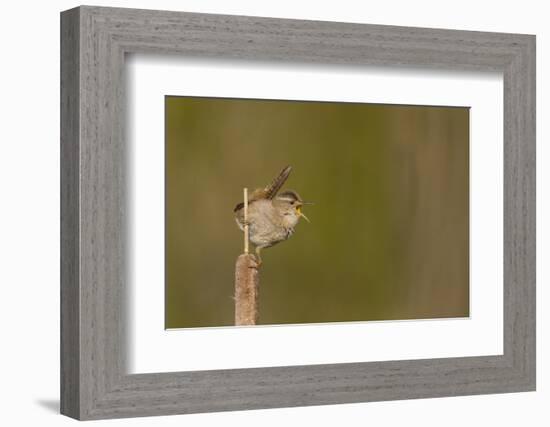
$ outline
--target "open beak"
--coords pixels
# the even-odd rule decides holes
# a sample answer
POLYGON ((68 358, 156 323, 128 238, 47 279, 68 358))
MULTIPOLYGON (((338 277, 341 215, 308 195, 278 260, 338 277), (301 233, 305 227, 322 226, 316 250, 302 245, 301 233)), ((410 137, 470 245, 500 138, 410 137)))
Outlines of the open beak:
MULTIPOLYGON (((301 205, 296 208, 298 209, 296 209, 299 216, 304 218, 309 224, 310 222, 310 221, 305 214, 304 215, 301 209, 301 205)), ((302 204, 312 204, 310 203, 303 203, 302 201, 302 204)))
POLYGON ((310 221, 302 211, 301 208, 301 206, 300 206, 296 209, 299 216, 304 218, 307 222, 311 222, 310 221))

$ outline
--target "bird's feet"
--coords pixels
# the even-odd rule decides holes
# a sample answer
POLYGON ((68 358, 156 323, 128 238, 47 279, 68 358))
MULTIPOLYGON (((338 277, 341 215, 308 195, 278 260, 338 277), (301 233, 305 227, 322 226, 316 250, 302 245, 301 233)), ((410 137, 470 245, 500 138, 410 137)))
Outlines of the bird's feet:
POLYGON ((262 262, 261 258, 256 255, 252 255, 250 258, 251 261, 249 265, 249 268, 252 268, 259 269, 262 264, 262 262))

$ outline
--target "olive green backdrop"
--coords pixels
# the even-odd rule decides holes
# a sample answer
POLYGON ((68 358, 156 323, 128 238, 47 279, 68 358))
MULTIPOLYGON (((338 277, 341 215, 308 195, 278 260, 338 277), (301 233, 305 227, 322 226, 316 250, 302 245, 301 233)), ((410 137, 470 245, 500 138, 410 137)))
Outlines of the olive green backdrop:
POLYGON ((303 210, 312 222, 300 221, 291 239, 263 251, 260 288, 260 324, 271 324, 457 317, 469 316, 469 112, 467 108, 179 97, 166 97, 166 328, 233 325, 234 263, 243 248, 242 234, 234 220, 232 209, 242 198, 242 187, 264 187, 287 163, 294 167, 285 188, 295 189, 305 200, 316 202, 303 210))

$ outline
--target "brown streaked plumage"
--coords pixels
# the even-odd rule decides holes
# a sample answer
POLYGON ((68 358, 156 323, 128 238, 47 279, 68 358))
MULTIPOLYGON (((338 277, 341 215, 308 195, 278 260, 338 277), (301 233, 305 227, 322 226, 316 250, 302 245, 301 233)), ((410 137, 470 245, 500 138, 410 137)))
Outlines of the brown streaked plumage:
MULTIPOLYGON (((303 205, 307 203, 302 200, 298 193, 292 190, 288 190, 278 193, 288 178, 292 169, 287 165, 269 185, 264 188, 254 190, 249 199, 248 213, 249 239, 256 247, 257 263, 259 267, 261 263, 260 252, 262 248, 270 247, 289 238, 294 232, 294 228, 301 217, 307 218, 301 211, 303 205)), ((236 221, 240 229, 244 231, 244 203, 240 202, 234 209, 236 221)))

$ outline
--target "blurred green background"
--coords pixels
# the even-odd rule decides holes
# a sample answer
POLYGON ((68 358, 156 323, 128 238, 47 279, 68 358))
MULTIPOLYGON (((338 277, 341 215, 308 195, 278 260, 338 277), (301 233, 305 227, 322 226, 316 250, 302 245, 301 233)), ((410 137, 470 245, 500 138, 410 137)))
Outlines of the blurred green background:
POLYGON ((456 317, 469 316, 469 108, 182 97, 166 96, 166 328, 225 326, 233 324, 234 264, 243 247, 242 234, 234 221, 233 208, 242 198, 242 187, 264 187, 287 163, 294 167, 285 188, 295 189, 305 200, 316 202, 303 210, 312 222, 300 221, 291 239, 263 251, 260 285, 260 324, 274 324, 456 317))

